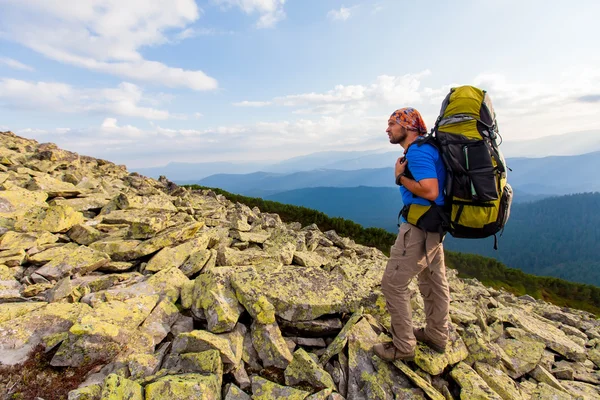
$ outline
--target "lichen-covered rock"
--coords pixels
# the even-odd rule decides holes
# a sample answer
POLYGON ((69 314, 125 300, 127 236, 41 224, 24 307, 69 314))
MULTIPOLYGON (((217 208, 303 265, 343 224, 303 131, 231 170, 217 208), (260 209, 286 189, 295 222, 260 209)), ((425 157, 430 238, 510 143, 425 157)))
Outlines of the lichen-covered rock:
POLYGON ((130 261, 140 257, 142 255, 136 251, 141 242, 137 240, 124 240, 112 238, 107 238, 91 243, 89 247, 92 249, 108 254, 113 261, 130 261))
POLYGON ((79 303, 72 304, 64 303, 52 303, 40 307, 34 306, 35 308, 30 312, 0 323, 0 359, 3 365, 12 365, 20 363, 27 359, 28 354, 40 341, 42 337, 62 332, 68 331, 73 324, 77 322, 79 318, 92 310, 88 305, 79 303))
POLYGON ((187 400, 191 399, 204 400, 216 400, 221 398, 220 378, 215 375, 204 375, 191 373, 178 375, 168 376, 158 379, 156 382, 148 384, 145 388, 146 397, 145 400, 161 400, 165 399, 174 400, 187 400))
POLYGON ((76 211, 70 207, 65 205, 57 205, 46 208, 35 208, 28 211, 20 218, 14 224, 15 229, 23 232, 36 231, 46 231, 54 233, 61 232, 65 232, 75 225, 80 224, 84 222, 84 218, 82 213, 76 211))
POLYGON ((411 370, 406 364, 401 361, 395 361, 394 365, 404 373, 415 385, 423 390, 431 400, 443 400, 446 398, 442 394, 431 385, 428 381, 424 379, 418 374, 411 370))
POLYGON ((135 248, 134 252, 137 258, 151 254, 163 248, 175 245, 186 241, 192 239, 203 225, 201 222, 192 222, 165 229, 157 234, 157 235, 141 243, 135 248))
POLYGON ((170 214, 162 212, 157 212, 145 210, 115 210, 103 216, 102 222, 108 224, 125 224, 129 226, 128 238, 133 239, 144 239, 151 238, 159 232, 166 228, 170 218, 170 214))
POLYGON ((202 235, 180 245, 173 247, 167 247, 158 252, 148 263, 145 269, 147 271, 156 272, 166 268, 175 267, 179 268, 193 252, 205 249, 209 242, 209 236, 202 235))
POLYGON ((463 362, 461 362, 454 367, 450 373, 453 379, 458 383, 461 388, 460 396, 461 400, 503 400, 501 396, 496 393, 473 369, 463 362))
POLYGON ((521 341, 514 339, 499 338, 498 344, 503 351, 502 355, 502 360, 507 369, 508 374, 514 379, 516 379, 533 370, 540 361, 542 357, 544 348, 544 344, 533 341, 521 341))
POLYGON ((89 245, 101 239, 107 235, 91 226, 84 224, 79 224, 72 227, 67 233, 70 239, 77 243, 81 245, 89 245))
POLYGON ((293 262, 298 265, 307 267, 318 268, 326 263, 326 259, 318 254, 313 252, 303 251, 294 251, 293 262))
POLYGON ((600 400, 600 388, 596 385, 592 385, 584 382, 568 381, 560 381, 561 386, 578 399, 600 400))
POLYGON ((230 282, 231 275, 235 273, 234 269, 222 267, 220 268, 215 268, 212 272, 203 274, 195 279, 192 310, 202 310, 208 322, 208 330, 214 333, 219 333, 231 331, 235 326, 239 317, 244 310, 243 306, 239 303, 230 282))
POLYGON ((210 332, 201 330, 193 330, 195 331, 180 334, 173 340, 172 351, 176 353, 196 353, 214 349, 219 351, 223 362, 235 365, 238 365, 241 359, 241 351, 237 355, 233 350, 230 341, 226 335, 216 335, 210 332))
POLYGON ((571 400, 574 398, 569 394, 554 388, 547 384, 542 382, 538 384, 538 385, 533 391, 530 398, 532 400, 545 400, 549 399, 556 400, 571 400))
POLYGON ((53 178, 43 173, 42 175, 33 177, 27 186, 27 189, 33 191, 42 191, 48 193, 48 197, 74 197, 82 193, 82 190, 76 187, 72 183, 66 182, 53 178))
POLYGON ((474 366, 475 369, 481 378, 498 394, 505 400, 521 400, 523 396, 519 389, 518 385, 503 371, 485 363, 480 362, 476 362, 474 366))
POLYGON ((0 217, 12 219, 22 216, 30 210, 40 208, 44 208, 48 207, 46 200, 48 198, 48 194, 43 191, 15 190, 4 190, 0 192, 0 217))
POLYGON ((163 359, 155 354, 139 354, 134 354, 128 357, 128 361, 127 362, 129 371, 132 379, 140 379, 155 374, 158 370, 163 359))
POLYGON ((225 396, 223 400, 251 400, 251 397, 234 384, 227 384, 224 391, 225 396))
POLYGON ((172 302, 167 299, 164 299, 158 303, 144 321, 140 327, 140 331, 147 333, 154 339, 154 343, 157 344, 161 342, 168 334, 179 315, 179 310, 172 302))
POLYGON ((123 399, 134 400, 144 400, 142 387, 138 383, 122 377, 116 374, 110 374, 105 380, 101 395, 101 400, 119 400, 123 399))
POLYGON ((90 273, 107 264, 110 260, 109 256, 102 252, 84 246, 80 246, 73 251, 67 254, 63 254, 51 260, 39 269, 37 269, 35 273, 49 280, 57 280, 67 276, 78 274, 83 275, 90 273))
POLYGON ((508 322, 535 336, 553 350, 566 357, 575 361, 583 361, 585 358, 585 351, 581 346, 569 339, 565 333, 550 323, 542 321, 542 317, 534 318, 517 309, 507 308, 499 308, 490 312, 494 317, 504 322, 508 322))
POLYGON ((15 250, 19 249, 28 250, 33 247, 39 246, 50 243, 54 243, 58 240, 58 236, 45 231, 41 232, 26 232, 26 233, 11 231, 9 231, 1 236, 0 243, 0 251, 5 250, 15 250))
POLYGON ((501 359, 501 351, 496 344, 486 341, 485 336, 480 327, 476 325, 468 325, 461 331, 461 336, 468 350, 468 355, 465 361, 467 364, 471 365, 476 362, 484 362, 490 365, 496 365, 501 359))
POLYGON ((290 387, 280 385, 258 376, 254 376, 251 378, 252 382, 252 400, 303 400, 310 395, 310 393, 290 387))
POLYGON ((208 374, 214 374, 219 377, 221 377, 223 373, 223 365, 220 353, 218 350, 209 350, 197 353, 186 353, 180 355, 180 364, 184 372, 190 372, 208 374))
POLYGON ((68 395, 68 400, 96 400, 100 399, 102 391, 102 384, 94 384, 88 386, 70 391, 68 395))
POLYGON ((263 366, 268 367, 273 366, 284 370, 292 360, 293 356, 288 348, 279 328, 277 323, 263 324, 255 321, 251 326, 252 338, 252 343, 262 361, 263 366))
POLYGON ((280 272, 257 274, 251 271, 237 274, 232 277, 232 284, 242 304, 252 303, 260 295, 264 295, 274 307, 276 315, 288 321, 307 320, 315 319, 322 315, 349 312, 358 307, 361 297, 365 292, 358 292, 350 289, 348 282, 340 278, 335 279, 322 270, 318 269, 290 266, 280 272))
POLYGON ((202 271, 202 270, 209 262, 209 260, 213 259, 213 264, 216 259, 217 253, 215 250, 209 249, 203 249, 198 251, 194 250, 189 256, 180 267, 181 271, 187 276, 190 277, 202 271))
POLYGON ((409 380, 395 368, 392 364, 382 360, 373 354, 373 346, 384 340, 373 329, 366 318, 362 318, 348 331, 348 381, 347 398, 360 398, 390 400, 402 393, 403 389, 411 387, 409 380))
POLYGON ((537 365, 530 373, 530 374, 536 381, 545 383, 552 387, 561 391, 567 392, 563 386, 560 383, 551 373, 541 366, 537 365))
POLYGON ((432 375, 440 375, 448 365, 453 365, 467 358, 469 354, 468 350, 462 339, 452 327, 449 333, 449 340, 445 352, 441 354, 436 352, 424 344, 419 344, 415 351, 415 363, 422 369, 432 375))
POLYGON ((285 383, 289 386, 294 386, 302 382, 306 382, 316 389, 335 388, 335 384, 330 374, 326 371, 303 349, 299 349, 293 353, 293 359, 285 370, 285 383))
MULTIPOLYGON (((54 199, 48 203, 51 205, 59 205, 68 206, 72 208, 76 211, 84 211, 91 210, 100 209, 107 205, 111 201, 106 195, 101 193, 99 194, 91 194, 84 197, 73 198, 67 199, 54 199)), ((77 188, 81 190, 82 186, 77 188)))

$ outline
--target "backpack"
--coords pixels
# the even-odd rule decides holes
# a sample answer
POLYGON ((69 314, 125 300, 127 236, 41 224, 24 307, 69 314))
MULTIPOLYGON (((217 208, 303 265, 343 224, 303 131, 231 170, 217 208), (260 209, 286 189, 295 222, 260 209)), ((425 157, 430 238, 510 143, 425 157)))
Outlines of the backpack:
POLYGON ((430 133, 418 141, 418 146, 429 142, 437 147, 441 155, 447 171, 445 194, 445 206, 441 208, 431 201, 431 206, 420 206, 418 210, 411 206, 405 213, 407 221, 430 231, 443 230, 458 238, 485 238, 493 235, 495 239, 494 248, 497 249, 497 233, 503 229, 509 217, 513 194, 512 188, 507 182, 507 167, 497 141, 499 137, 496 119, 490 98, 484 90, 471 86, 460 86, 452 89, 443 101, 439 117, 430 133), (441 226, 435 227, 436 220, 441 226))

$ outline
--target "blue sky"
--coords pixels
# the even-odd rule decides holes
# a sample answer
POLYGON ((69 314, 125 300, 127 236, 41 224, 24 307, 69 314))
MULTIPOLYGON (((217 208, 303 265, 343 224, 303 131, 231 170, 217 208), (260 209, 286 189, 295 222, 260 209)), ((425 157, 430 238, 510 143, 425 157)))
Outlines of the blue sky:
POLYGON ((450 87, 462 84, 475 84, 491 92, 503 137, 512 141, 600 128, 600 54, 598 50, 600 1, 444 1, 230 0, 0 0, 0 128, 43 142, 54 142, 64 148, 136 167, 163 165, 171 161, 203 162, 208 161, 276 160, 323 150, 390 149, 385 132, 387 117, 396 107, 413 106, 421 110, 428 125, 433 124, 441 101, 450 87))

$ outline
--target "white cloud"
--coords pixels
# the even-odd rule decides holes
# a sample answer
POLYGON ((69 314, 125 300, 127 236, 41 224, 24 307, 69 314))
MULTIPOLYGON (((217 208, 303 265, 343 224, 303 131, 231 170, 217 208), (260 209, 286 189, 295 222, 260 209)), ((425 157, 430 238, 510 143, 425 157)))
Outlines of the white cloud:
POLYGON ((147 107, 139 106, 145 99, 142 90, 137 86, 131 83, 121 83, 117 88, 99 89, 78 89, 64 83, 50 82, 33 82, 14 79, 0 79, 0 104, 4 104, 8 108, 71 113, 85 112, 96 113, 109 113, 124 116, 144 118, 154 120, 163 120, 171 117, 168 111, 147 107))
POLYGON ((407 103, 417 103, 422 101, 423 92, 420 88, 422 78, 430 74, 429 69, 419 73, 400 76, 381 75, 372 83, 368 85, 337 85, 331 90, 321 93, 313 92, 275 97, 272 101, 244 101, 233 104, 238 106, 259 107, 266 106, 271 104, 290 107, 309 107, 296 110, 293 113, 308 114, 331 114, 351 111, 360 112, 376 106, 395 107, 407 103))
POLYGON ((46 0, 4 0, 0 21, 3 27, 3 37, 20 43, 54 60, 96 71, 130 79, 173 87, 186 87, 196 90, 209 90, 217 88, 217 81, 198 70, 187 70, 144 59, 139 50, 146 46, 158 45, 168 42, 165 32, 178 29, 185 31, 186 26, 199 18, 200 12, 194 0, 89 0, 64 0, 51 2, 46 0))
POLYGON ((227 35, 231 35, 235 32, 231 31, 218 30, 213 28, 188 28, 178 33, 175 37, 178 40, 183 40, 200 36, 206 36, 227 35))
POLYGON ((11 68, 20 70, 31 71, 29 72, 34 71, 34 68, 28 65, 22 63, 18 61, 11 58, 4 57, 0 57, 0 64, 3 64, 11 68))
POLYGON ((349 19, 351 15, 351 8, 347 8, 342 6, 339 10, 335 10, 335 9, 329 11, 327 15, 331 20, 338 21, 338 20, 345 21, 349 19))
POLYGON ((194 115, 195 118, 198 119, 203 118, 204 116, 203 114, 199 112, 195 112, 194 115))
POLYGON ((246 107, 262 107, 267 106, 273 104, 269 101, 242 101, 240 102, 236 102, 232 103, 233 106, 246 107))
POLYGON ((284 9, 285 0, 213 0, 213 3, 228 8, 234 6, 238 7, 247 14, 259 13, 260 17, 256 24, 257 28, 272 28, 281 20, 285 19, 286 15, 284 9))

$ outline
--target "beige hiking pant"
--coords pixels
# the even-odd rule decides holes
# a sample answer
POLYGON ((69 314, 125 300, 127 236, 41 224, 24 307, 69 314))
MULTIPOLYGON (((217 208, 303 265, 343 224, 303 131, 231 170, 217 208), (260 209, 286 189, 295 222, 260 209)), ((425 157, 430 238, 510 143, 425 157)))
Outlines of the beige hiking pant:
POLYGON ((394 344, 400 351, 408 353, 413 351, 416 345, 416 340, 413 333, 412 314, 410 299, 409 284, 412 278, 418 275, 419 289, 423 297, 426 317, 426 334, 431 341, 438 345, 445 346, 448 340, 448 318, 450 297, 444 261, 443 246, 438 233, 432 232, 426 232, 408 223, 403 223, 400 227, 396 242, 391 248, 390 255, 382 281, 382 291, 385 297, 388 310, 391 316, 392 335, 394 344))

